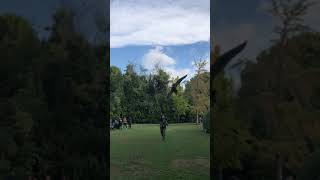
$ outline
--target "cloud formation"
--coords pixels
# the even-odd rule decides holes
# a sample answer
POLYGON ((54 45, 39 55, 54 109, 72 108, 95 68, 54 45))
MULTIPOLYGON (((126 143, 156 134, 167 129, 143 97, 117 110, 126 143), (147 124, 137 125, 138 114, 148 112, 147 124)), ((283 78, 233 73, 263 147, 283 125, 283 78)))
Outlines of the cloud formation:
POLYGON ((210 33, 210 0, 204 0, 193 1, 189 0, 164 0, 160 1, 140 0, 115 0, 111 2, 111 8, 110 13, 111 17, 110 44, 111 48, 127 46, 128 45, 159 45, 163 46, 168 45, 175 45, 190 44, 202 41, 209 41, 210 33))
MULTIPOLYGON (((142 61, 142 66, 151 72, 157 65, 159 66, 171 76, 171 78, 181 77, 187 74, 188 74, 187 80, 190 80, 196 73, 196 67, 195 67, 193 62, 191 62, 189 66, 186 68, 179 68, 175 65, 177 64, 175 59, 167 55, 164 51, 163 47, 161 46, 156 46, 152 49, 151 49, 143 56, 142 61)), ((204 68, 208 71, 210 71, 210 59, 209 54, 205 56, 207 62, 207 66, 204 68)))
POLYGON ((163 52, 163 47, 159 46, 157 46, 153 49, 149 50, 149 52, 145 54, 143 58, 143 62, 142 62, 144 67, 149 70, 153 69, 155 66, 156 65, 162 66, 166 67, 171 66, 175 64, 175 60, 167 55, 163 52))

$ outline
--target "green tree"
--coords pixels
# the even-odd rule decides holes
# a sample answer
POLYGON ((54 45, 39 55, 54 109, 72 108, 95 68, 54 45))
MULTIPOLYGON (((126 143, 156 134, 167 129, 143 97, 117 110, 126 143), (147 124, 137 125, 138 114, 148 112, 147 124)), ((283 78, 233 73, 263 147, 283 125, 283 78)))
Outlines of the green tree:
POLYGON ((155 92, 154 97, 154 101, 155 103, 153 108, 155 109, 154 113, 155 113, 154 119, 157 119, 156 123, 160 117, 160 113, 162 112, 163 113, 168 117, 169 117, 169 122, 173 122, 174 120, 174 114, 171 114, 170 112, 169 105, 170 107, 169 103, 173 103, 168 100, 167 94, 169 89, 169 78, 170 78, 169 74, 159 67, 156 67, 156 71, 155 74, 153 74, 151 82, 153 87, 154 87, 155 92))
POLYGON ((190 81, 186 83, 186 88, 185 93, 194 112, 196 116, 196 123, 199 123, 199 114, 205 115, 204 114, 209 111, 210 103, 209 89, 210 85, 210 76, 209 72, 202 72, 202 70, 198 70, 199 73, 194 76, 194 77, 190 79, 190 81))
POLYGON ((213 163, 215 168, 219 173, 215 176, 223 177, 223 169, 236 169, 241 170, 243 167, 241 160, 245 153, 249 152, 249 148, 246 141, 251 138, 246 128, 245 124, 241 122, 237 115, 237 110, 236 108, 237 100, 235 96, 233 96, 232 90, 231 81, 225 78, 223 72, 214 81, 212 86, 215 87, 216 93, 216 97, 217 101, 213 109, 213 114, 214 118, 213 125, 213 136, 212 141, 214 149, 213 159, 214 159, 213 163))
POLYGON ((120 69, 114 66, 111 67, 110 76, 110 118, 113 118, 118 117, 122 114, 123 98, 123 76, 120 69))
POLYGON ((179 123, 181 116, 187 117, 186 116, 187 114, 190 110, 190 106, 187 100, 183 94, 183 90, 181 86, 178 86, 178 94, 173 94, 172 97, 175 110, 176 121, 178 121, 179 123))
POLYGON ((247 66, 242 75, 242 86, 239 92, 239 102, 238 111, 242 113, 242 121, 247 123, 251 133, 255 138, 259 139, 259 144, 254 144, 262 149, 255 152, 259 160, 251 163, 260 163, 267 167, 261 171, 266 177, 275 178, 270 176, 271 165, 267 162, 273 162, 276 154, 280 154, 282 159, 288 159, 280 165, 294 172, 301 168, 306 155, 310 153, 310 149, 305 142, 306 137, 310 139, 312 144, 319 142, 319 136, 315 127, 318 127, 317 117, 319 114, 319 109, 317 105, 318 94, 319 84, 317 79, 319 78, 319 62, 314 59, 320 55, 315 49, 319 44, 319 33, 302 33, 287 39, 286 49, 279 42, 269 49, 263 52, 258 56, 256 64, 251 64, 247 66), (279 66, 283 66, 284 70, 280 71, 279 66))
POLYGON ((41 99, 38 95, 37 83, 35 73, 38 70, 36 64, 39 59, 38 51, 41 51, 40 42, 37 38, 32 28, 28 22, 19 16, 7 14, 0 16, 0 54, 1 60, 0 71, 0 102, 1 110, 0 117, 1 145, 0 150, 1 154, 0 177, 3 178, 11 172, 15 172, 16 176, 20 178, 25 177, 31 173, 32 159, 31 155, 35 147, 32 137, 34 126, 41 116, 38 115, 36 110, 42 111, 42 107, 41 99))

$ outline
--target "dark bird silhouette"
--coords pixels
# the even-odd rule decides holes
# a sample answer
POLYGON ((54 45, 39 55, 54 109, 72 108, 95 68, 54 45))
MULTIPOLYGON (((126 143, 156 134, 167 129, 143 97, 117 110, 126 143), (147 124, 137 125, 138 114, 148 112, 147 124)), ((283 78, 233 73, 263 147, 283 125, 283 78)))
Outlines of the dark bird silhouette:
MULTIPOLYGON (((245 42, 241 44, 230 50, 218 57, 217 57, 216 61, 212 64, 211 65, 211 81, 222 71, 223 71, 227 64, 238 54, 244 49, 247 43, 247 41, 245 41, 245 42)), ((211 91, 212 105, 216 104, 217 101, 216 96, 217 98, 217 93, 215 89, 212 89, 211 91)), ((232 128, 231 127, 231 132, 232 130, 234 136, 232 137, 236 138, 240 133, 236 129, 232 128)), ((249 144, 253 143, 251 142, 253 141, 245 141, 249 144)), ((224 133, 223 136, 227 136, 230 134, 224 133)))
POLYGON ((186 75, 176 81, 172 86, 170 91, 168 95, 169 96, 173 93, 177 94, 177 87, 182 81, 184 79, 188 76, 186 75))
POLYGON ((245 47, 247 43, 247 41, 245 41, 245 42, 228 51, 217 58, 214 64, 211 65, 212 77, 211 75, 212 80, 219 74, 232 59, 233 58, 242 51, 245 47))

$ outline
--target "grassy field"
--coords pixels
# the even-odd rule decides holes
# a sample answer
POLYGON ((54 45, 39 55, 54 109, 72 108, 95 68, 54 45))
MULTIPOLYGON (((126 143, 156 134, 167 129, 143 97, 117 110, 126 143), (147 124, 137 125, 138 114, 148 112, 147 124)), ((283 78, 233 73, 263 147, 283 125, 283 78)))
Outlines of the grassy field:
POLYGON ((135 179, 174 179, 195 180, 199 179, 204 180, 210 178, 210 150, 209 141, 210 136, 202 131, 202 127, 194 124, 169 124, 166 133, 166 141, 162 142, 158 124, 141 124, 139 125, 133 125, 132 129, 116 130, 111 131, 110 136, 111 140, 110 149, 110 174, 112 180, 135 179))

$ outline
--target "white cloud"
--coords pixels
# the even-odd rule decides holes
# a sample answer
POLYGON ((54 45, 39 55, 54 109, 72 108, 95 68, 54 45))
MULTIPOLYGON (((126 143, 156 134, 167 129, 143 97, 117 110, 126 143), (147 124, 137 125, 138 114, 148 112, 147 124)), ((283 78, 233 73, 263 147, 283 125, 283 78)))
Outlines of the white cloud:
POLYGON ((143 56, 142 61, 142 66, 151 72, 155 67, 157 64, 171 76, 171 78, 181 77, 187 74, 188 74, 187 80, 188 79, 190 79, 194 74, 194 70, 192 67, 188 68, 177 68, 176 64, 176 60, 166 54, 165 53, 162 46, 157 46, 152 49, 151 49, 143 56))
MULTIPOLYGON (((185 80, 189 80, 196 75, 196 67, 193 62, 194 61, 190 62, 189 66, 185 68, 181 68, 177 67, 177 61, 173 58, 169 56, 164 52, 164 48, 161 46, 156 46, 152 49, 151 49, 143 56, 142 61, 142 66, 148 70, 149 72, 153 71, 156 65, 158 65, 165 71, 169 74, 171 79, 175 79, 177 77, 181 77, 185 75, 188 75, 185 80)), ((204 58, 207 62, 207 65, 205 66, 205 70, 210 71, 210 58, 209 53, 204 54, 204 58)), ((184 87, 184 84, 181 85, 184 87)))
POLYGON ((192 69, 188 68, 178 69, 170 67, 166 67, 165 70, 166 72, 170 74, 172 78, 181 77, 185 75, 189 75, 187 77, 187 80, 191 78, 193 76, 192 71, 192 69))
POLYGON ((110 45, 112 48, 117 47, 121 47, 129 45, 174 45, 189 44, 201 41, 209 41, 210 33, 210 0, 204 0, 193 1, 189 0, 164 0, 160 1, 140 0, 116 0, 111 3, 111 28, 110 45))
POLYGON ((168 67, 173 65, 176 63, 174 59, 170 57, 163 52, 163 47, 159 46, 157 46, 153 49, 149 50, 149 52, 144 55, 142 62, 142 64, 146 69, 151 70, 158 64, 159 65, 162 67, 168 67))

